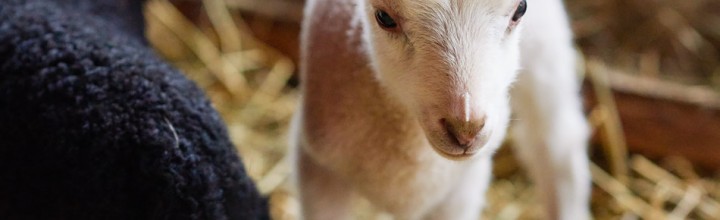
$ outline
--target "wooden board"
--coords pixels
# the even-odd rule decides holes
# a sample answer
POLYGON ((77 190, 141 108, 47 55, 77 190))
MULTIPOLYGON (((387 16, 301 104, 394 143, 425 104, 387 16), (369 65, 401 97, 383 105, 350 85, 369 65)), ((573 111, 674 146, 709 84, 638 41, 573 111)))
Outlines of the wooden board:
MULTIPOLYGON (((720 167, 720 98, 714 91, 701 87, 684 86, 670 82, 647 78, 635 77, 625 73, 609 72, 610 84, 612 88, 630 152, 642 154, 652 158, 659 159, 671 156, 682 156, 702 167, 715 170, 720 167)), ((591 89, 586 89, 593 85, 586 83, 585 95, 587 102, 586 106, 595 106, 597 101, 591 89)))

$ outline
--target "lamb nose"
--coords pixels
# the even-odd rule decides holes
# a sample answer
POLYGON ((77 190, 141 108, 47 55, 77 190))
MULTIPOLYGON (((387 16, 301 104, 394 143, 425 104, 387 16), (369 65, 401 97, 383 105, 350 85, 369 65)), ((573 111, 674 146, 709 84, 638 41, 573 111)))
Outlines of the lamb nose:
POLYGON ((450 118, 441 119, 444 123, 445 128, 451 136, 462 148, 466 149, 472 146, 477 138, 478 135, 483 128, 485 124, 485 116, 483 116, 466 120, 450 118))

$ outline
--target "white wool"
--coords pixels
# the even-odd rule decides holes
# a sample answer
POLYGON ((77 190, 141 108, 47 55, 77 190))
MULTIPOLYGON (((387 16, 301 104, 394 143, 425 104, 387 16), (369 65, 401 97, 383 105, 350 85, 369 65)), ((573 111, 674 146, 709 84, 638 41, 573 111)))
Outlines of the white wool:
POLYGON ((401 219, 478 219, 484 203, 484 195, 491 178, 491 156, 504 140, 511 113, 510 102, 517 122, 513 131, 520 157, 541 189, 544 204, 548 204, 548 219, 584 219, 588 218, 589 172, 585 146, 588 130, 581 108, 578 83, 574 74, 574 57, 569 26, 560 0, 532 0, 518 27, 509 28, 518 0, 309 0, 306 7, 302 38, 301 88, 303 96, 300 110, 293 121, 291 143, 296 177, 305 219, 349 219, 349 199, 354 195, 363 196, 379 208, 401 219), (481 129, 475 137, 472 147, 463 150, 452 138, 450 130, 466 133, 479 123, 481 129), (379 27, 374 16, 377 9, 388 12, 400 24, 400 31, 389 32, 379 27), (462 127, 449 127, 444 123, 454 119, 462 127))

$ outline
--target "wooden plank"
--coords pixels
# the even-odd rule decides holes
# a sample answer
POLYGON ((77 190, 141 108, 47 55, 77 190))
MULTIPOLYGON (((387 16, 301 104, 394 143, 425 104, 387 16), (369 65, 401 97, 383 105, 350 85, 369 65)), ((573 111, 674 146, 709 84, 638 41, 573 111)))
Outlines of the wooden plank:
MULTIPOLYGON (((645 155, 651 158, 658 159, 670 156, 681 156, 691 160, 695 165, 714 170, 720 168, 720 103, 720 99, 716 93, 708 89, 700 87, 685 86, 665 81, 632 76, 628 74, 616 72, 609 72, 610 79, 628 146, 631 152, 645 155)), ((597 100, 590 88, 584 91, 587 102, 586 106, 596 106, 597 100)), ((586 87, 593 86, 586 82, 586 87)))

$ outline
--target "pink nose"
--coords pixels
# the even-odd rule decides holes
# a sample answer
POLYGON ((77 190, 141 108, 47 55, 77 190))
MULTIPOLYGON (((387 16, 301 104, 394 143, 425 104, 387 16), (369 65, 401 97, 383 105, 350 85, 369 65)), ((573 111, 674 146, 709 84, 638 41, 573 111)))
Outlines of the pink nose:
POLYGON ((466 149, 471 147, 477 139, 478 135, 483 128, 485 124, 486 118, 484 114, 477 117, 465 118, 461 118, 455 117, 442 119, 444 125, 446 129, 450 135, 462 148, 466 149))

